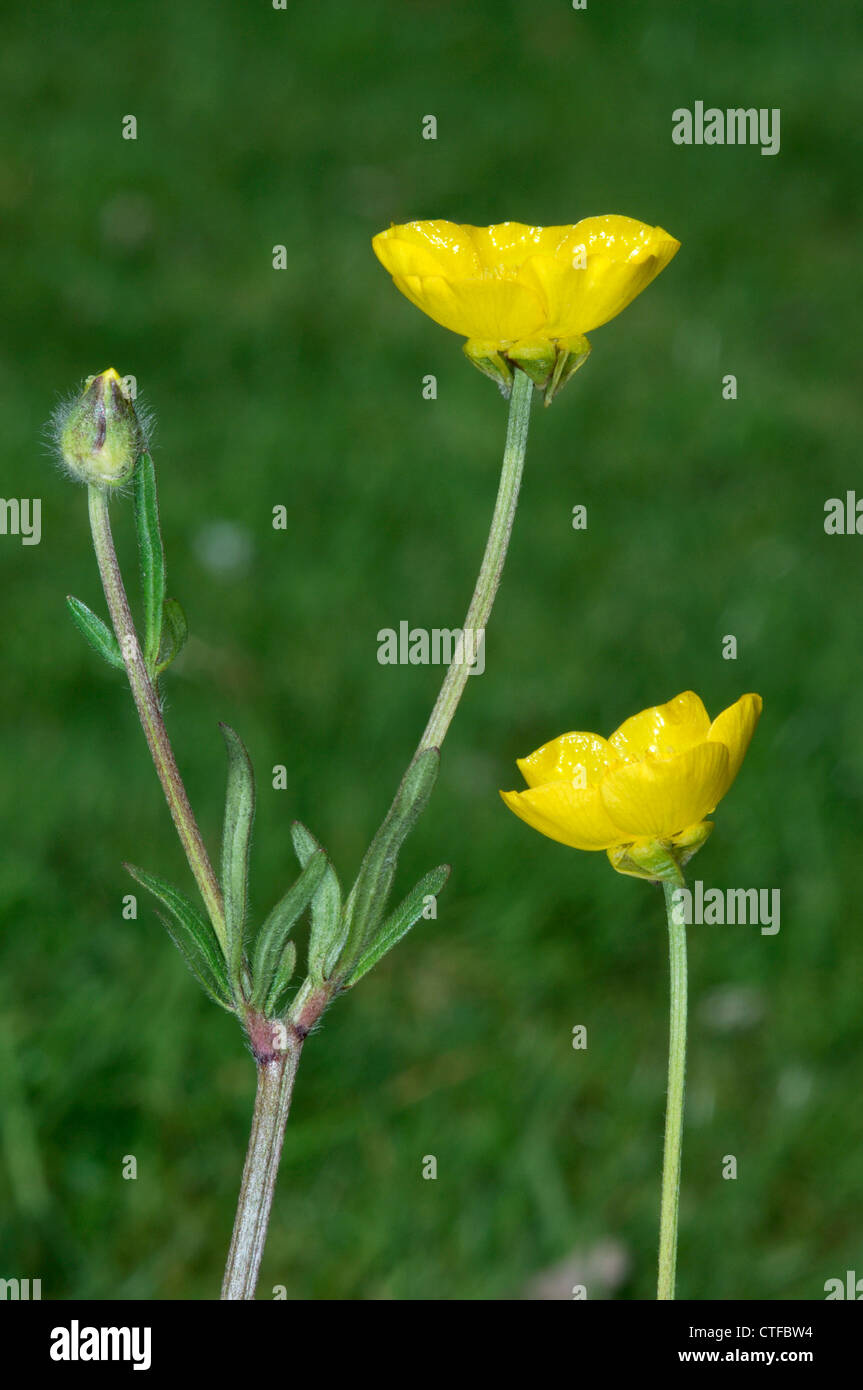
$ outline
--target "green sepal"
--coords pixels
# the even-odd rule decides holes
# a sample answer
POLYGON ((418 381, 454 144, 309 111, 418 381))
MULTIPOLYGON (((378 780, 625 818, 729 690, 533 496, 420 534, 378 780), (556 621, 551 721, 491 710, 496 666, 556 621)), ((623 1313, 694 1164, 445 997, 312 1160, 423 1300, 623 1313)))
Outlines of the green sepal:
POLYGON ((155 674, 159 675, 174 661, 184 647, 188 637, 188 623, 183 609, 178 601, 172 598, 164 600, 163 611, 163 625, 159 658, 155 668, 155 674))
POLYGON ((151 456, 145 452, 138 459, 133 479, 135 516, 144 606, 144 659, 151 677, 155 674, 162 646, 162 629, 164 614, 166 577, 164 551, 160 529, 155 472, 151 456))
POLYGON ((476 368, 496 383, 505 399, 509 398, 512 389, 513 377, 512 368, 494 344, 470 338, 463 345, 463 352, 476 368))
MULTIPOLYGON (((346 932, 342 917, 342 895, 339 880, 331 863, 327 860, 323 877, 311 901, 311 929, 308 948, 308 967, 310 975, 317 984, 331 978, 346 940, 346 932)), ((313 855, 324 850, 316 838, 301 822, 295 820, 291 829, 294 848, 301 865, 305 867, 313 855)))
POLYGON ((427 896, 437 897, 449 878, 450 865, 441 865, 426 874, 385 922, 376 939, 361 956, 346 982, 346 987, 352 987, 386 954, 399 942, 423 915, 427 896))
POLYGON ((559 392, 586 361, 591 351, 591 343, 582 335, 574 335, 569 338, 557 340, 557 355, 553 374, 545 390, 544 405, 549 406, 559 392))
POLYGON ((283 996, 293 976, 296 963, 297 953, 296 944, 291 940, 287 940, 265 1003, 264 1012, 266 1017, 271 1018, 278 1017, 283 1002, 283 996))
POLYGON ((554 371, 558 358, 555 344, 548 338, 534 341, 526 340, 514 344, 506 350, 506 357, 508 361, 521 369, 540 389, 545 388, 554 371))
POLYGON ((255 942, 252 959, 252 971, 253 989, 251 1003, 260 1008, 268 998, 274 986, 280 962, 283 958, 288 937, 295 923, 309 904, 324 876, 328 862, 324 850, 318 849, 307 861, 299 877, 273 909, 263 924, 255 942))
POLYGON ((607 850, 607 856, 612 866, 617 872, 655 882, 669 882, 682 886, 684 882, 682 869, 704 844, 713 830, 713 822, 704 821, 694 825, 664 841, 642 840, 607 850))
POLYGON ((675 859, 682 869, 704 845, 714 830, 714 823, 706 820, 692 826, 673 836, 671 842, 675 859))
POLYGON ((427 804, 437 777, 440 757, 438 748, 431 748, 419 753, 408 768, 388 814, 367 851, 345 908, 345 924, 347 928, 347 940, 341 959, 347 977, 374 935, 386 908, 401 846, 427 804))
POLYGON ((66 600, 68 609, 75 625, 95 651, 112 666, 120 670, 124 669, 124 663, 119 644, 112 630, 94 613, 83 602, 72 596, 67 596, 66 600))
POLYGON ((241 980, 247 901, 249 852, 255 805, 255 788, 252 764, 243 743, 233 729, 222 722, 220 726, 224 737, 228 756, 228 775, 222 845, 221 878, 228 946, 229 975, 236 988, 241 980))
POLYGON ((134 879, 154 895, 170 913, 172 922, 161 913, 157 914, 197 980, 214 1001, 231 1013, 235 1011, 224 958, 217 939, 209 922, 183 894, 164 881, 127 862, 124 866, 134 879))

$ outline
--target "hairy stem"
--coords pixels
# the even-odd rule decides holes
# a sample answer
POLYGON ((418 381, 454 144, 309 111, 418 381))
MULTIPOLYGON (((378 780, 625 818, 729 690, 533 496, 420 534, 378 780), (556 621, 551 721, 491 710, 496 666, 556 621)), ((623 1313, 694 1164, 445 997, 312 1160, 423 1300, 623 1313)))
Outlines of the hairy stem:
POLYGON ((683 1128, 687 1036, 687 948, 685 923, 676 919, 680 912, 673 906, 673 895, 679 884, 666 881, 663 885, 666 905, 669 939, 670 980, 670 1018, 667 1098, 662 1183, 657 1300, 671 1300, 675 1299, 675 1282, 678 1230, 678 1214, 683 1128))
POLYGON ((160 702, 149 675, 131 613, 113 541, 106 492, 92 485, 88 488, 91 531, 102 583, 114 630, 121 651, 140 722, 181 843, 223 950, 228 947, 222 894, 180 775, 162 716, 160 702))
POLYGON ((284 1136, 303 1039, 296 1033, 288 1040, 287 1049, 268 1060, 258 1060, 257 1090, 250 1138, 242 1179, 234 1228, 222 1285, 221 1298, 227 1301, 250 1300, 254 1298, 268 1227, 284 1136))

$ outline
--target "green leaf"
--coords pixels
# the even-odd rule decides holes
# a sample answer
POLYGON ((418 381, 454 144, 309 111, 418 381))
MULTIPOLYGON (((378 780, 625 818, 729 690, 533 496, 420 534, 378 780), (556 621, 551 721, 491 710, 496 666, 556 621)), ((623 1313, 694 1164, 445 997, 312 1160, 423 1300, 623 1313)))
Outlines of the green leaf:
POLYGON ((297 953, 295 944, 292 940, 288 940, 285 946, 269 992, 266 1001, 264 1011, 266 1016, 270 1018, 277 1017, 284 993, 289 985, 295 969, 297 953))
POLYGON ((324 875, 327 865, 327 858, 323 850, 319 849, 307 861, 300 875, 269 915, 262 926, 255 942, 252 965, 253 990, 252 1002, 255 1007, 260 1007, 270 995, 285 948, 288 936, 298 918, 308 906, 324 875))
POLYGON ((155 675, 161 674, 176 658, 184 647, 188 637, 188 623, 183 609, 177 600, 169 598, 164 601, 163 616, 163 628, 158 662, 155 669, 155 675))
MULTIPOLYGON (((339 880, 328 859, 324 876, 312 900, 311 909, 311 930, 308 949, 308 966, 311 975, 317 983, 329 979, 336 965, 346 937, 341 915, 342 896, 339 880)), ((297 820, 291 830, 295 853, 304 867, 315 853, 322 851, 322 847, 312 833, 297 820)))
POLYGON ((255 805, 255 786, 252 765, 245 747, 235 731, 225 724, 220 724, 228 752, 228 776, 222 846, 221 877, 228 941, 229 976, 236 985, 239 980, 243 957, 243 943, 246 918, 249 850, 255 805))
POLYGON ((141 453, 134 475, 134 504, 144 603, 144 659, 151 677, 155 672, 161 648, 166 576, 164 552, 159 521, 158 502, 154 466, 149 453, 141 453))
POLYGON ((352 987, 387 953, 402 939, 423 914, 426 898, 430 895, 436 897, 445 885, 450 875, 450 865, 441 865, 425 875, 386 921, 374 942, 360 957, 346 984, 352 987))
POLYGON ((439 764, 439 749, 425 749, 414 759, 407 770, 389 812, 365 856, 345 910, 349 937, 341 961, 351 968, 367 947, 385 911, 401 846, 427 804, 436 780, 439 764))
POLYGON ((183 894, 161 879, 127 862, 124 866, 131 876, 155 896, 171 914, 172 922, 159 912, 160 919, 192 971, 205 990, 215 1001, 230 1012, 235 1012, 224 959, 217 939, 209 922, 183 894))
POLYGON ((111 665, 118 669, 124 669, 124 663, 118 642, 114 634, 103 621, 82 602, 73 596, 67 596, 66 602, 71 616, 76 626, 94 650, 111 665))

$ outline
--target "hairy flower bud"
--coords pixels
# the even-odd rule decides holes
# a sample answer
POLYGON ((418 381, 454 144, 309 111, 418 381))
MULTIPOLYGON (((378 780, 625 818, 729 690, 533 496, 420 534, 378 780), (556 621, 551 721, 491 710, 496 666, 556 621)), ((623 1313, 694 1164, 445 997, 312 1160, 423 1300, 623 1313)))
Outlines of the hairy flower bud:
POLYGON ((139 455, 146 446, 143 430, 129 391, 114 368, 110 368, 97 375, 87 378, 82 392, 74 401, 60 408, 54 420, 58 448, 64 467, 78 480, 103 489, 121 485, 131 478, 139 455))

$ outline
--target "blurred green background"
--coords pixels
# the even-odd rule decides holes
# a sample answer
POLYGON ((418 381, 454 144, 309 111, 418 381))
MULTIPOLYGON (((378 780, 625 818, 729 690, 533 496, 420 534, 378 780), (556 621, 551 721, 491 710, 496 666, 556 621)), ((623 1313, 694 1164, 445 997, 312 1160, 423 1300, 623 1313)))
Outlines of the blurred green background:
MULTIPOLYGON (((221 718, 247 741, 260 776, 252 893, 260 919, 293 876, 289 821, 309 823, 350 880, 424 725, 441 671, 377 664, 378 628, 460 624, 485 540, 506 422, 502 399, 463 359, 458 341, 399 297, 370 251, 370 237, 393 220, 559 223, 611 211, 662 224, 684 243, 670 269, 620 317, 592 335, 594 356, 549 412, 534 412, 522 502, 481 679, 471 680, 445 749, 438 791, 403 856, 398 888, 444 858, 454 865, 436 924, 424 924, 324 1020, 303 1058, 258 1296, 366 1299, 561 1297, 586 1278, 591 1297, 651 1298, 654 1284, 667 1018, 666 932, 659 892, 529 832, 500 805, 497 788, 520 785, 513 759, 567 728, 609 731, 635 710, 694 687, 714 714, 747 689, 764 695, 763 723, 693 875, 709 885, 781 888, 782 931, 695 926, 690 933, 692 1014, 678 1293, 689 1298, 821 1298, 825 1280, 863 1267, 863 949, 858 888, 863 805, 860 669, 863 539, 823 534, 824 501, 863 484, 859 458, 861 32, 854 5, 843 3, 556 3, 211 4, 189 1, 96 9, 60 3, 5 8, 0 84, 7 136, 0 157, 5 324, 0 362, 4 497, 42 497, 42 544, 2 536, 2 862, 0 1277, 42 1278, 43 1298, 212 1298, 219 1288, 250 1117, 255 1072, 236 1025, 200 995, 142 895, 137 922, 121 918, 125 858, 192 888, 122 680, 91 655, 63 612, 68 591, 102 611, 82 492, 59 474, 41 432, 56 399, 108 364, 135 375, 159 422, 155 441, 171 592, 186 605, 194 638, 166 687, 169 728, 206 837, 217 843, 224 784, 221 718), (781 152, 673 145, 670 113, 694 104, 781 108, 781 152), (423 374, 437 375, 438 401, 421 398, 423 374), (571 530, 575 504, 588 506, 588 531, 571 530), (269 786, 277 763, 289 767, 287 792, 269 786), (738 400, 721 399, 724 374, 738 376, 738 400), (737 1156, 738 1181, 721 1180, 725 1154, 737 1156), (420 138, 425 114, 438 117, 438 140, 420 138), (737 635, 737 661, 722 660, 723 635, 737 635), (289 247, 289 269, 272 269, 274 245, 289 247), (589 1028, 586 1053, 570 1046, 577 1023, 589 1028), (121 1179, 123 1156, 137 1156, 138 1180, 121 1179), (120 138, 125 114, 137 116, 138 140, 120 138), (427 1154, 438 1157, 437 1181, 420 1177, 427 1154), (277 504, 288 507, 288 531, 270 525, 277 504)), ((132 579, 128 499, 113 508, 132 579)))

